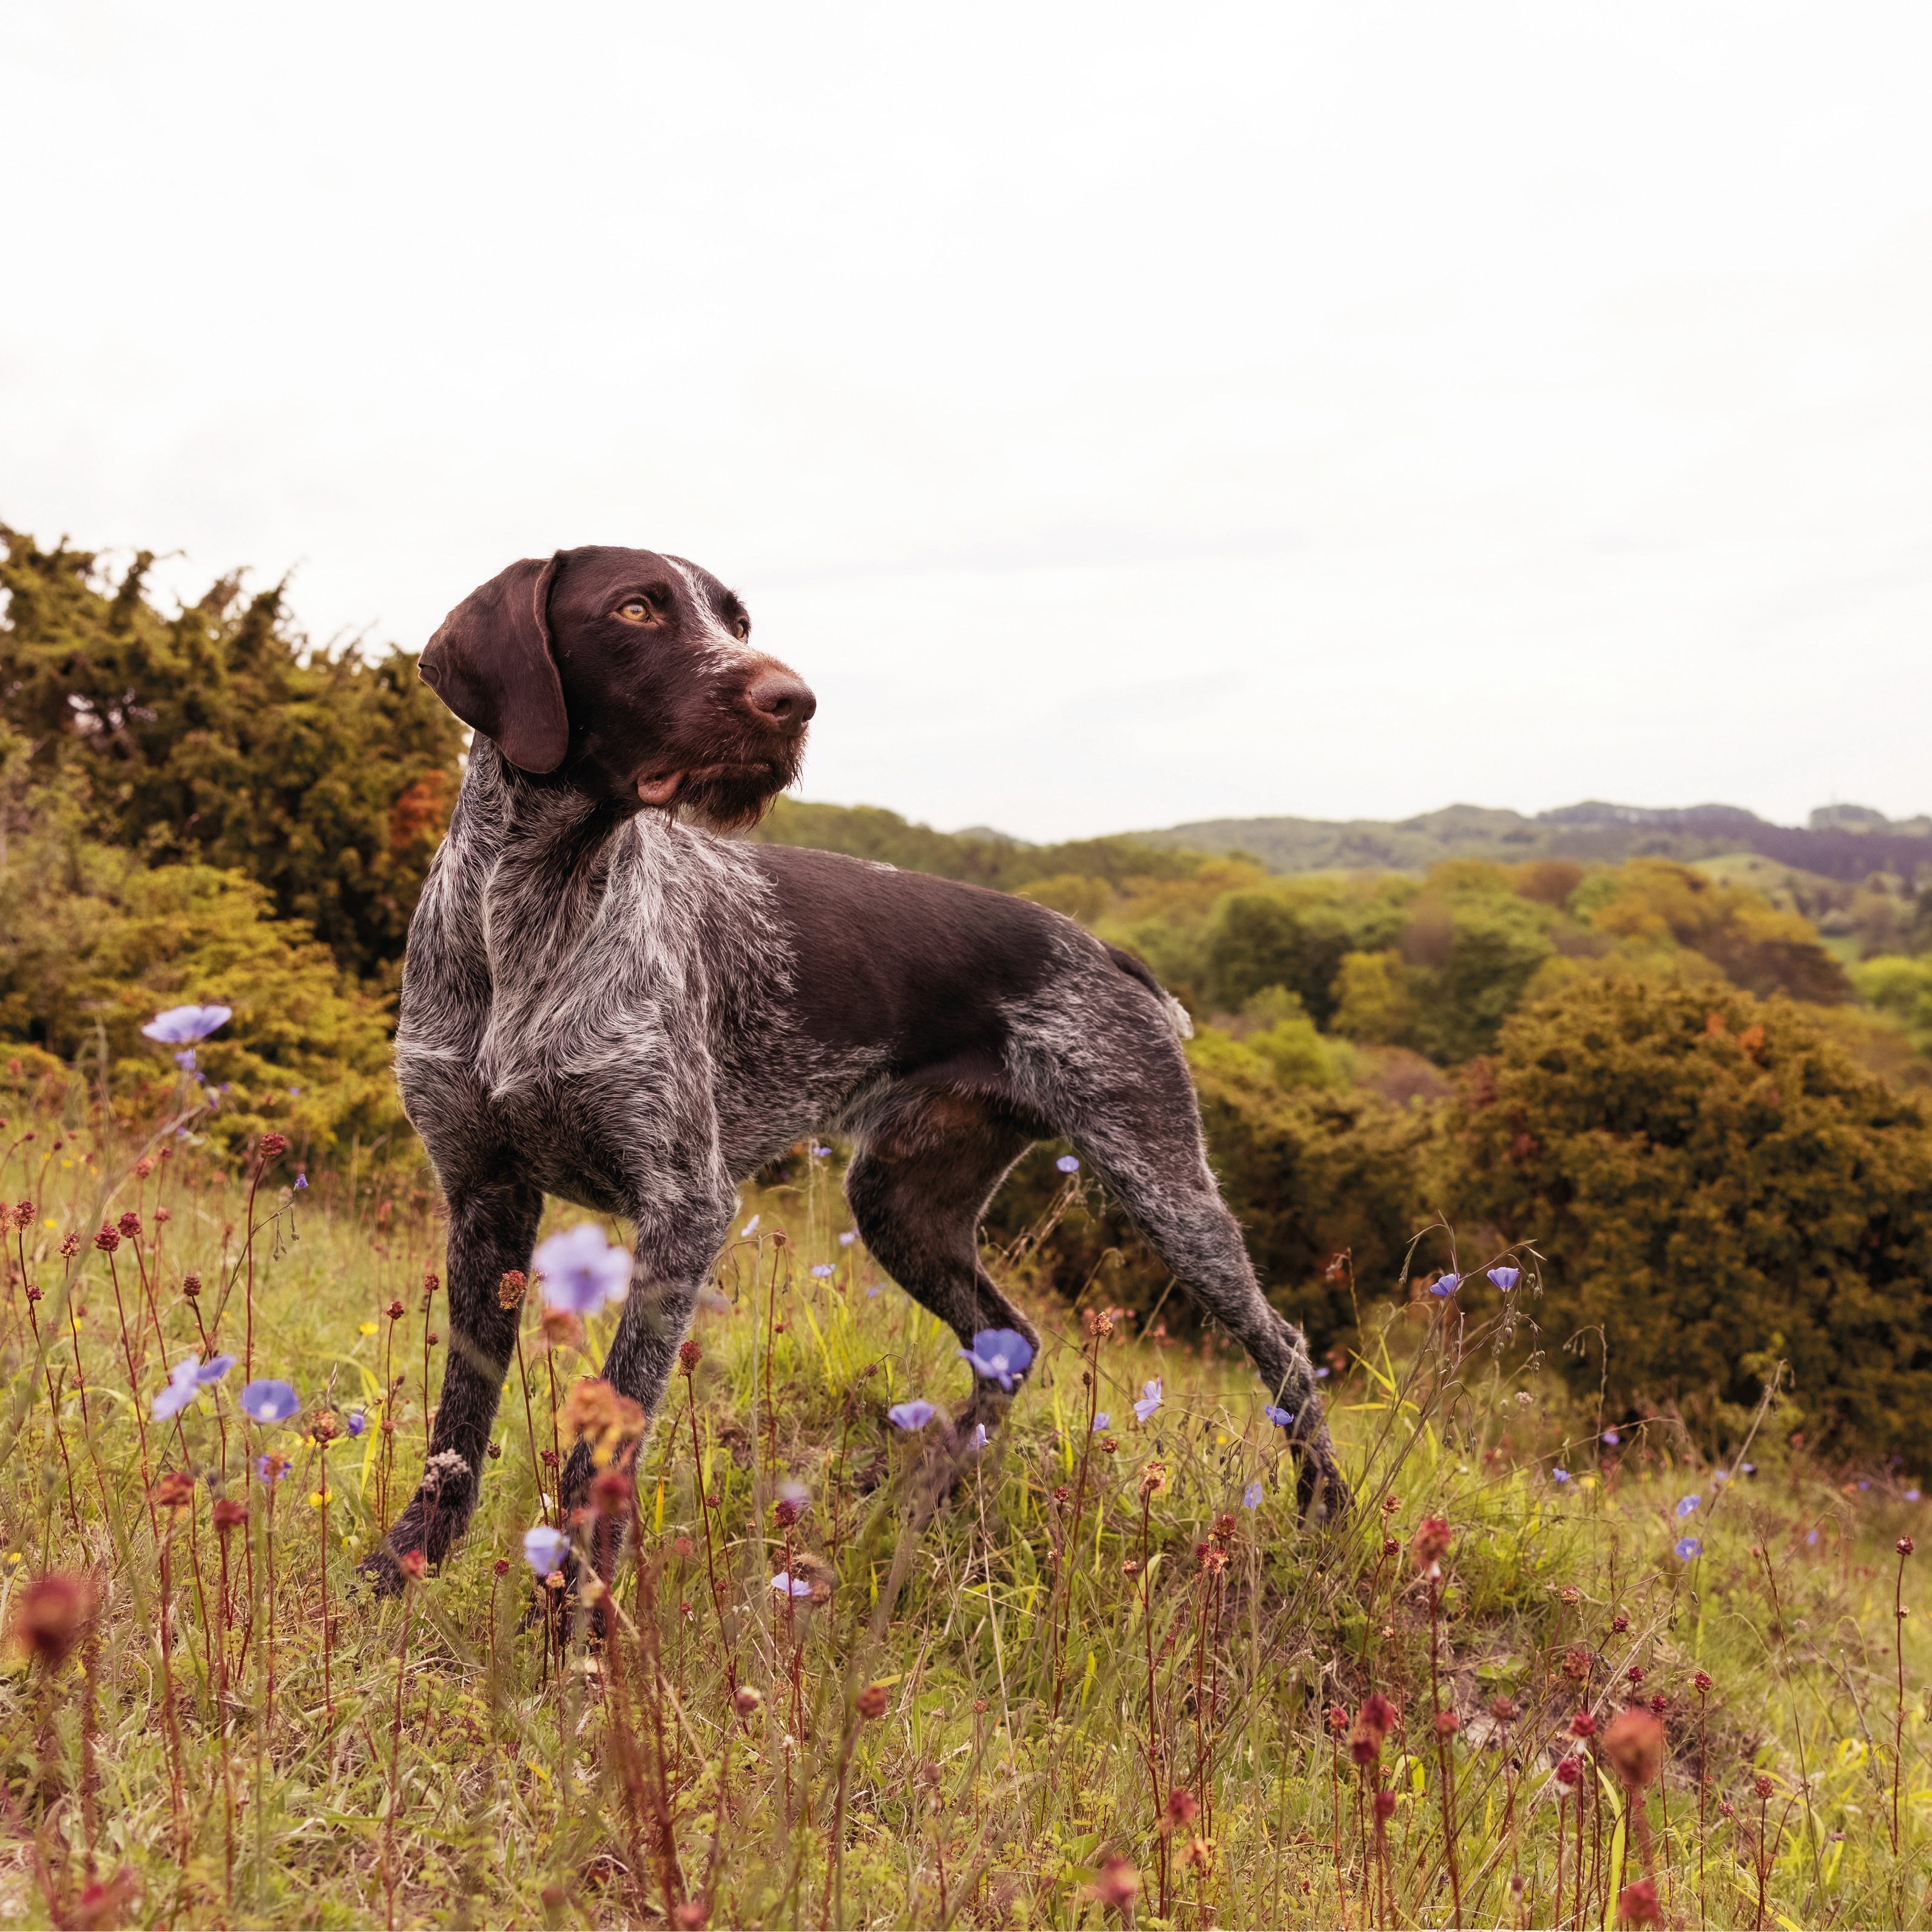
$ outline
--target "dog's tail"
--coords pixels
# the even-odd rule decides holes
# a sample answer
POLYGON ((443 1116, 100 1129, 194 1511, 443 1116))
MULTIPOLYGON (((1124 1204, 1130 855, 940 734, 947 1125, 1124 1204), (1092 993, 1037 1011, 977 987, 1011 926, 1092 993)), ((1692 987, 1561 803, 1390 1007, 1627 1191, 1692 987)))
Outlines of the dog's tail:
POLYGON ((1191 1018, 1179 1001, 1157 982, 1150 968, 1139 958, 1121 948, 1108 944, 1106 949, 1118 968, 1146 987, 1161 1002, 1168 1023, 1178 1039, 1184 1040, 1192 1038, 1194 1029, 1191 1018))

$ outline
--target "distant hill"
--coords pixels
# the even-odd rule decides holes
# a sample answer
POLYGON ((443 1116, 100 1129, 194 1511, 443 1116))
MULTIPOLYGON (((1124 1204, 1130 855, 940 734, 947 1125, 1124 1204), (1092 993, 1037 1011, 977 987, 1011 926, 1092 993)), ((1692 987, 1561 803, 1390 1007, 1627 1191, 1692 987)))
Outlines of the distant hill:
POLYGON ((1450 857, 1481 857, 1510 862, 1545 856, 1612 862, 1641 855, 1691 861, 1747 851, 1833 880, 1858 883, 1875 872, 1894 874, 1907 883, 1932 882, 1932 818, 1894 822, 1867 807, 1835 806, 1820 808, 1804 828, 1778 826, 1739 808, 1714 804, 1666 810, 1592 801, 1528 817, 1515 812, 1459 804, 1400 821, 1333 821, 1286 817, 1204 820, 1125 835, 1141 844, 1211 853, 1243 852, 1276 873, 1330 869, 1418 870, 1450 857))

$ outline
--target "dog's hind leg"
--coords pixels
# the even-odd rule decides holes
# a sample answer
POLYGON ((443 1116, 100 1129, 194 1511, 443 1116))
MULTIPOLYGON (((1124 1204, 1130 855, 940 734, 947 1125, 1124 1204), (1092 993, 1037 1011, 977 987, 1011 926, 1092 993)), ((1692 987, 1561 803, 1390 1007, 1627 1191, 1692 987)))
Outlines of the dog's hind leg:
POLYGON ((1270 1405, 1292 1416, 1286 1432, 1300 1455, 1297 1488, 1302 1510, 1326 1514, 1346 1512, 1351 1500, 1324 1415, 1304 1335, 1271 1307, 1260 1287, 1235 1219, 1224 1202, 1208 1166, 1192 1083, 1178 1041, 1155 999, 1124 974, 1081 988, 1077 1005, 1045 1025, 1037 1064, 1050 1067, 1051 1117, 1088 1159, 1186 1291, 1247 1352, 1265 1386, 1270 1405))
POLYGON ((482 1462, 515 1337, 519 1314, 502 1306, 499 1288, 505 1273, 527 1268, 542 1207, 542 1191, 526 1180, 500 1172, 470 1180, 451 1190, 446 1257, 449 1315, 445 1373, 422 1484, 384 1540, 362 1567, 382 1592, 394 1594, 402 1586, 397 1557, 414 1551, 439 1562, 467 1524, 478 1497, 482 1462))
MULTIPOLYGON (((1001 1328, 1018 1332, 1036 1353, 1040 1339, 1024 1315, 1001 1293, 980 1262, 977 1233, 986 1206, 1004 1176, 1039 1132, 997 1101, 935 1089, 907 1099, 868 1128, 848 1172, 845 1190, 860 1232, 871 1252, 898 1283, 969 1346, 976 1332, 1001 1328)), ((1004 1418, 1012 1393, 976 1372, 971 1400, 956 1421, 950 1448, 958 1463, 974 1454, 980 1426, 991 1433, 1004 1418)))

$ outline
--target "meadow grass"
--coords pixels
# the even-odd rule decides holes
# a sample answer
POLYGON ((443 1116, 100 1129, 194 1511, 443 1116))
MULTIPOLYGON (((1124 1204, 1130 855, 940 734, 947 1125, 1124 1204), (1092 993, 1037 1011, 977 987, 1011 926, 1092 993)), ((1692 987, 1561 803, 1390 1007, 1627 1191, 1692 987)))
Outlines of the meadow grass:
POLYGON ((1048 1340, 1008 1420, 935 1514, 924 1457, 968 1382, 954 1340, 848 1241, 836 1156, 802 1152, 798 1186, 750 1191, 692 1334, 698 1357, 639 1440, 614 1430, 602 1516, 575 1534, 614 1568, 567 1598, 524 1562, 524 1534, 552 1511, 570 1390, 595 1372, 613 1317, 577 1337, 529 1301, 473 1525, 442 1568, 379 1601, 356 1567, 418 1480, 448 1328, 438 1206, 426 1188, 346 1174, 297 1191, 285 1156, 230 1172, 193 1137, 115 1130, 80 1090, 31 1108, 0 1133, 0 1196, 32 1206, 10 1232, 0 1433, 0 1612, 14 1635, 0 1685, 4 1756, 0 1918, 28 1924, 1324 1925, 1922 1924, 1932 1819, 1924 1624, 1894 1612, 1918 1587, 1904 1477, 1816 1468, 1784 1441, 1774 1398, 1720 1466, 1667 1416, 1612 1432, 1565 1394, 1538 1329, 1534 1257, 1508 1293, 1473 1270, 1457 1295, 1408 1301, 1362 1283, 1363 1346, 1324 1382, 1358 1506, 1327 1528, 1296 1520, 1293 1459, 1244 1359, 1214 1341, 1171 1344, 1105 1316, 1105 1269, 1076 1306, 1036 1292, 1028 1252, 988 1258, 1048 1340), (263 1427, 237 1406, 243 1364, 168 1421, 152 1411, 178 1360, 252 1347, 253 1374, 293 1383, 300 1412, 263 1427), (940 1405, 925 1430, 899 1430, 886 1411, 914 1397, 940 1405))

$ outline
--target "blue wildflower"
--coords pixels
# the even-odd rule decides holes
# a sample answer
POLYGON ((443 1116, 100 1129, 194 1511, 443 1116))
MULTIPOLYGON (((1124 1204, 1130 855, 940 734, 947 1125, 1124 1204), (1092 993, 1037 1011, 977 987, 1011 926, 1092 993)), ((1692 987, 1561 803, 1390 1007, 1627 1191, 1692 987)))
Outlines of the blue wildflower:
POLYGON ((365 1411, 358 1409, 350 1412, 346 1418, 346 1432, 352 1438, 359 1437, 368 1428, 368 1417, 365 1411))
POLYGON ((1602 1439, 1604 1443, 1612 1447, 1618 1446, 1621 1440, 1620 1434, 1616 1429, 1612 1428, 1603 1432, 1602 1439))
POLYGON ((1909 1502, 1916 1503, 1921 1500, 1922 1492, 1918 1487, 1915 1486, 1905 1490, 1903 1498, 1909 1502))
POLYGON ((292 1184, 294 1191, 304 1191, 308 1188, 309 1184, 305 1173, 298 1172, 292 1184))
POLYGON ((1808 1546, 1815 1545, 1818 1540, 1819 1532, 1814 1528, 1808 1534, 1806 1541, 1808 1546))
POLYGON ((741 1237, 748 1238, 754 1234, 760 1224, 761 1215, 755 1213, 747 1222, 741 1230, 741 1237))
POLYGON ((175 1054, 172 1058, 178 1067, 186 1072, 192 1073, 196 1072, 198 1064, 196 1050, 191 1046, 175 1054))
POLYGON ((959 1355, 970 1362, 980 1376, 998 1382, 1004 1391, 1012 1393, 1016 1378, 1027 1370, 1034 1358, 1034 1349, 1024 1336, 1009 1329, 988 1329, 974 1334, 972 1348, 958 1350, 959 1355))
POLYGON ((1678 1540, 1674 1546, 1676 1556, 1682 1561, 1688 1562, 1701 1556, 1703 1546, 1700 1539, 1687 1536, 1678 1540))
POLYGON ((1454 1274, 1443 1274, 1430 1284, 1429 1292, 1433 1296, 1445 1298, 1454 1295, 1461 1286, 1462 1276, 1454 1274))
POLYGON ((175 1418, 194 1401, 200 1390, 199 1364, 192 1355, 177 1364, 170 1373, 169 1384, 154 1397, 150 1411, 154 1420, 164 1420, 175 1418))
POLYGON ((1559 1484, 1566 1484, 1570 1479, 1570 1472, 1560 1467, 1553 1467, 1551 1472, 1552 1480, 1559 1484))
POLYGON ((988 1431, 982 1423, 976 1425, 973 1436, 968 1445, 971 1452, 976 1455, 984 1449, 988 1442, 988 1431))
POLYGON ((259 1378, 246 1384, 239 1399, 243 1409, 256 1423, 266 1425, 284 1422, 296 1413, 301 1404, 292 1384, 280 1379, 259 1378))
POLYGON ((804 1579, 794 1577, 786 1572, 782 1571, 771 1579, 770 1587, 776 1593, 796 1599, 809 1597, 812 1588, 810 1582, 804 1579))
POLYGON ((854 1244, 856 1238, 856 1232, 848 1230, 841 1233, 838 1237, 838 1244, 842 1247, 849 1247, 854 1244))
POLYGON ((930 1422, 936 1412, 934 1404, 922 1400, 914 1400, 894 1405, 886 1412, 888 1420, 901 1430, 910 1432, 922 1430, 930 1422))
POLYGON ((1317 1379, 1328 1379, 1332 1372, 1329 1367, 1324 1366, 1317 1366, 1313 1372, 1317 1379))
POLYGON ((217 1030, 232 1016, 232 1009, 225 1005, 210 1004, 206 1006, 188 1005, 165 1010, 140 1029, 149 1039, 165 1043, 181 1044, 202 1040, 217 1030))
POLYGON ((1102 1410, 1096 1412, 1091 1426, 1091 1432, 1100 1432, 1111 1426, 1111 1412, 1102 1410))
POLYGON ((545 1579, 561 1569, 569 1551, 568 1540, 561 1532, 549 1526, 538 1525, 527 1530, 523 1539, 522 1550, 526 1562, 538 1579, 545 1579))
POLYGON ((1285 1429, 1292 1426, 1295 1420, 1294 1413, 1275 1405, 1268 1404, 1264 1406, 1264 1414, 1268 1421, 1275 1426, 1285 1429))
POLYGON ((810 1274, 814 1278, 821 1280, 831 1278, 835 1271, 834 1266, 828 1262, 813 1264, 809 1271, 810 1274))
POLYGON ((1054 1165, 1060 1173, 1070 1174, 1078 1171, 1081 1164, 1078 1158, 1070 1154, 1058 1157, 1054 1165))
POLYGON ((624 1248, 608 1245, 600 1227, 586 1221, 548 1238, 536 1248, 531 1265, 541 1281, 545 1304, 584 1316, 592 1315, 611 1300, 622 1300, 628 1292, 632 1257, 624 1248))
POLYGON ((1695 1513, 1701 1502, 1701 1496, 1694 1493, 1682 1497, 1676 1505, 1675 1514, 1680 1519, 1686 1518, 1695 1513))
POLYGON ((1257 1480, 1249 1483, 1244 1490, 1242 1500, 1244 1506, 1250 1510, 1258 1509, 1262 1502, 1264 1493, 1262 1484, 1257 1480))
POLYGON ((1144 1425, 1162 1406, 1164 1394, 1163 1378, 1154 1378, 1144 1384, 1142 1396, 1132 1405, 1138 1420, 1144 1425))
POLYGON ((1520 1270, 1514 1267, 1498 1266, 1487 1270, 1488 1279, 1501 1290, 1506 1292, 1514 1288, 1520 1278, 1520 1270))
POLYGON ((813 1144, 810 1150, 812 1156, 817 1158, 824 1158, 831 1155, 832 1150, 829 1145, 813 1144))

